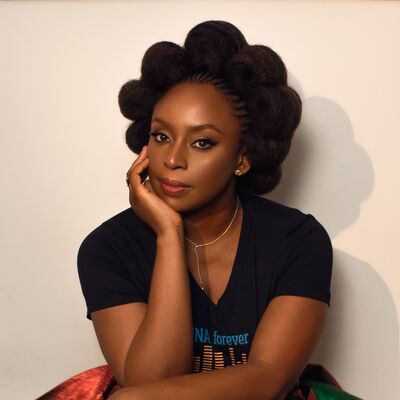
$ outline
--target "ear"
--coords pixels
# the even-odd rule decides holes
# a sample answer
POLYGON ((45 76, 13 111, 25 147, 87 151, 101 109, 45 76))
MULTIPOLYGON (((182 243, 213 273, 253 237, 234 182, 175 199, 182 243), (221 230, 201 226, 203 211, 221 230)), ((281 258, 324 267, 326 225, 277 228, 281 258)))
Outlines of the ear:
POLYGON ((239 169, 241 173, 241 175, 243 175, 248 172, 248 171, 251 167, 251 165, 247 157, 245 150, 243 150, 245 149, 241 150, 239 155, 238 162, 236 169, 239 169))

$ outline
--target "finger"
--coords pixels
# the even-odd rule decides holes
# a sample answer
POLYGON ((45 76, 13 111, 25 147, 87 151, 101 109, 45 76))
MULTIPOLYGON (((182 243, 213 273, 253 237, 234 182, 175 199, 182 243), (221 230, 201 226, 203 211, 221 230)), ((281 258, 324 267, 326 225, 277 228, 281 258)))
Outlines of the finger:
POLYGON ((131 177, 133 173, 137 173, 135 171, 135 167, 142 162, 138 160, 140 158, 138 157, 133 164, 126 174, 126 182, 128 187, 129 187, 131 182, 132 182, 132 178, 131 177))
POLYGON ((154 193, 154 191, 152 186, 148 178, 143 184, 150 192, 154 193))
MULTIPOLYGON (((134 174, 138 174, 137 166, 141 164, 143 160, 141 161, 139 161, 138 164, 135 165, 131 167, 129 171, 127 172, 126 179, 127 186, 130 187, 130 183, 131 185, 133 182, 132 175, 134 174)), ((139 177, 140 181, 142 181, 142 177, 140 175, 139 177)))
POLYGON ((130 173, 128 177, 129 179, 130 185, 135 186, 133 187, 138 186, 142 184, 140 174, 141 173, 146 169, 149 163, 149 159, 145 157, 145 159, 138 163, 133 169, 130 173))
POLYGON ((147 146, 144 146, 138 156, 134 161, 129 169, 127 173, 127 177, 129 175, 132 170, 139 162, 143 160, 143 159, 146 155, 147 151, 147 146))
POLYGON ((139 153, 138 157, 134 160, 131 166, 127 172, 127 176, 131 173, 132 169, 141 161, 142 161, 143 157, 143 152, 142 152, 140 153, 139 153))

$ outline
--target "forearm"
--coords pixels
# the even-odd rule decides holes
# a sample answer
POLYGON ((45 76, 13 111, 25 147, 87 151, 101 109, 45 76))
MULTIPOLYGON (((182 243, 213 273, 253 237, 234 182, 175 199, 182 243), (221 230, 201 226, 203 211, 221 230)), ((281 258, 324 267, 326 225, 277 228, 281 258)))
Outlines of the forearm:
POLYGON ((269 369, 261 363, 248 363, 227 368, 199 373, 177 376, 169 378, 153 383, 124 388, 120 392, 115 400, 188 400, 225 400, 270 400, 283 399, 289 390, 288 385, 285 390, 277 383, 278 379, 274 375, 273 368, 269 369))
POLYGON ((146 314, 140 327, 129 349, 125 364, 125 387, 148 382, 154 382, 164 378, 190 373, 192 366, 192 351, 193 342, 191 302, 189 278, 186 263, 183 229, 172 230, 157 238, 156 252, 146 314))

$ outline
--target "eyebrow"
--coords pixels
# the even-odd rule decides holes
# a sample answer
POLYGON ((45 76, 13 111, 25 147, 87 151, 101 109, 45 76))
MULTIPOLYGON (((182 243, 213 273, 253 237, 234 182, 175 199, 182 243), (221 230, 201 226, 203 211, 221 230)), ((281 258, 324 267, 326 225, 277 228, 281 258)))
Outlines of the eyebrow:
MULTIPOLYGON (((213 124, 208 123, 206 124, 202 124, 190 127, 189 130, 190 131, 197 131, 205 129, 212 129, 216 131, 221 134, 223 134, 223 132, 213 124)), ((171 124, 164 120, 158 117, 156 117, 150 122, 159 122, 170 128, 172 127, 171 124)))

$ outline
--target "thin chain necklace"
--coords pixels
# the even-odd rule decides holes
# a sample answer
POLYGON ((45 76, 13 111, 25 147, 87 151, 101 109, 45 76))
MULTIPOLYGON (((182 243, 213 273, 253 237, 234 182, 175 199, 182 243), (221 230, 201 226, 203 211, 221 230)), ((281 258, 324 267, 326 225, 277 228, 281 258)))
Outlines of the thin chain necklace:
POLYGON ((218 240, 224 235, 225 235, 233 223, 235 219, 239 206, 239 198, 237 195, 237 203, 235 212, 233 217, 230 223, 223 233, 216 239, 208 243, 202 244, 197 244, 191 240, 185 235, 185 237, 188 241, 194 245, 197 263, 198 274, 199 276, 201 289, 204 291, 204 287, 200 272, 199 265, 199 260, 197 250, 198 247, 201 247, 209 245, 214 243, 218 240))

